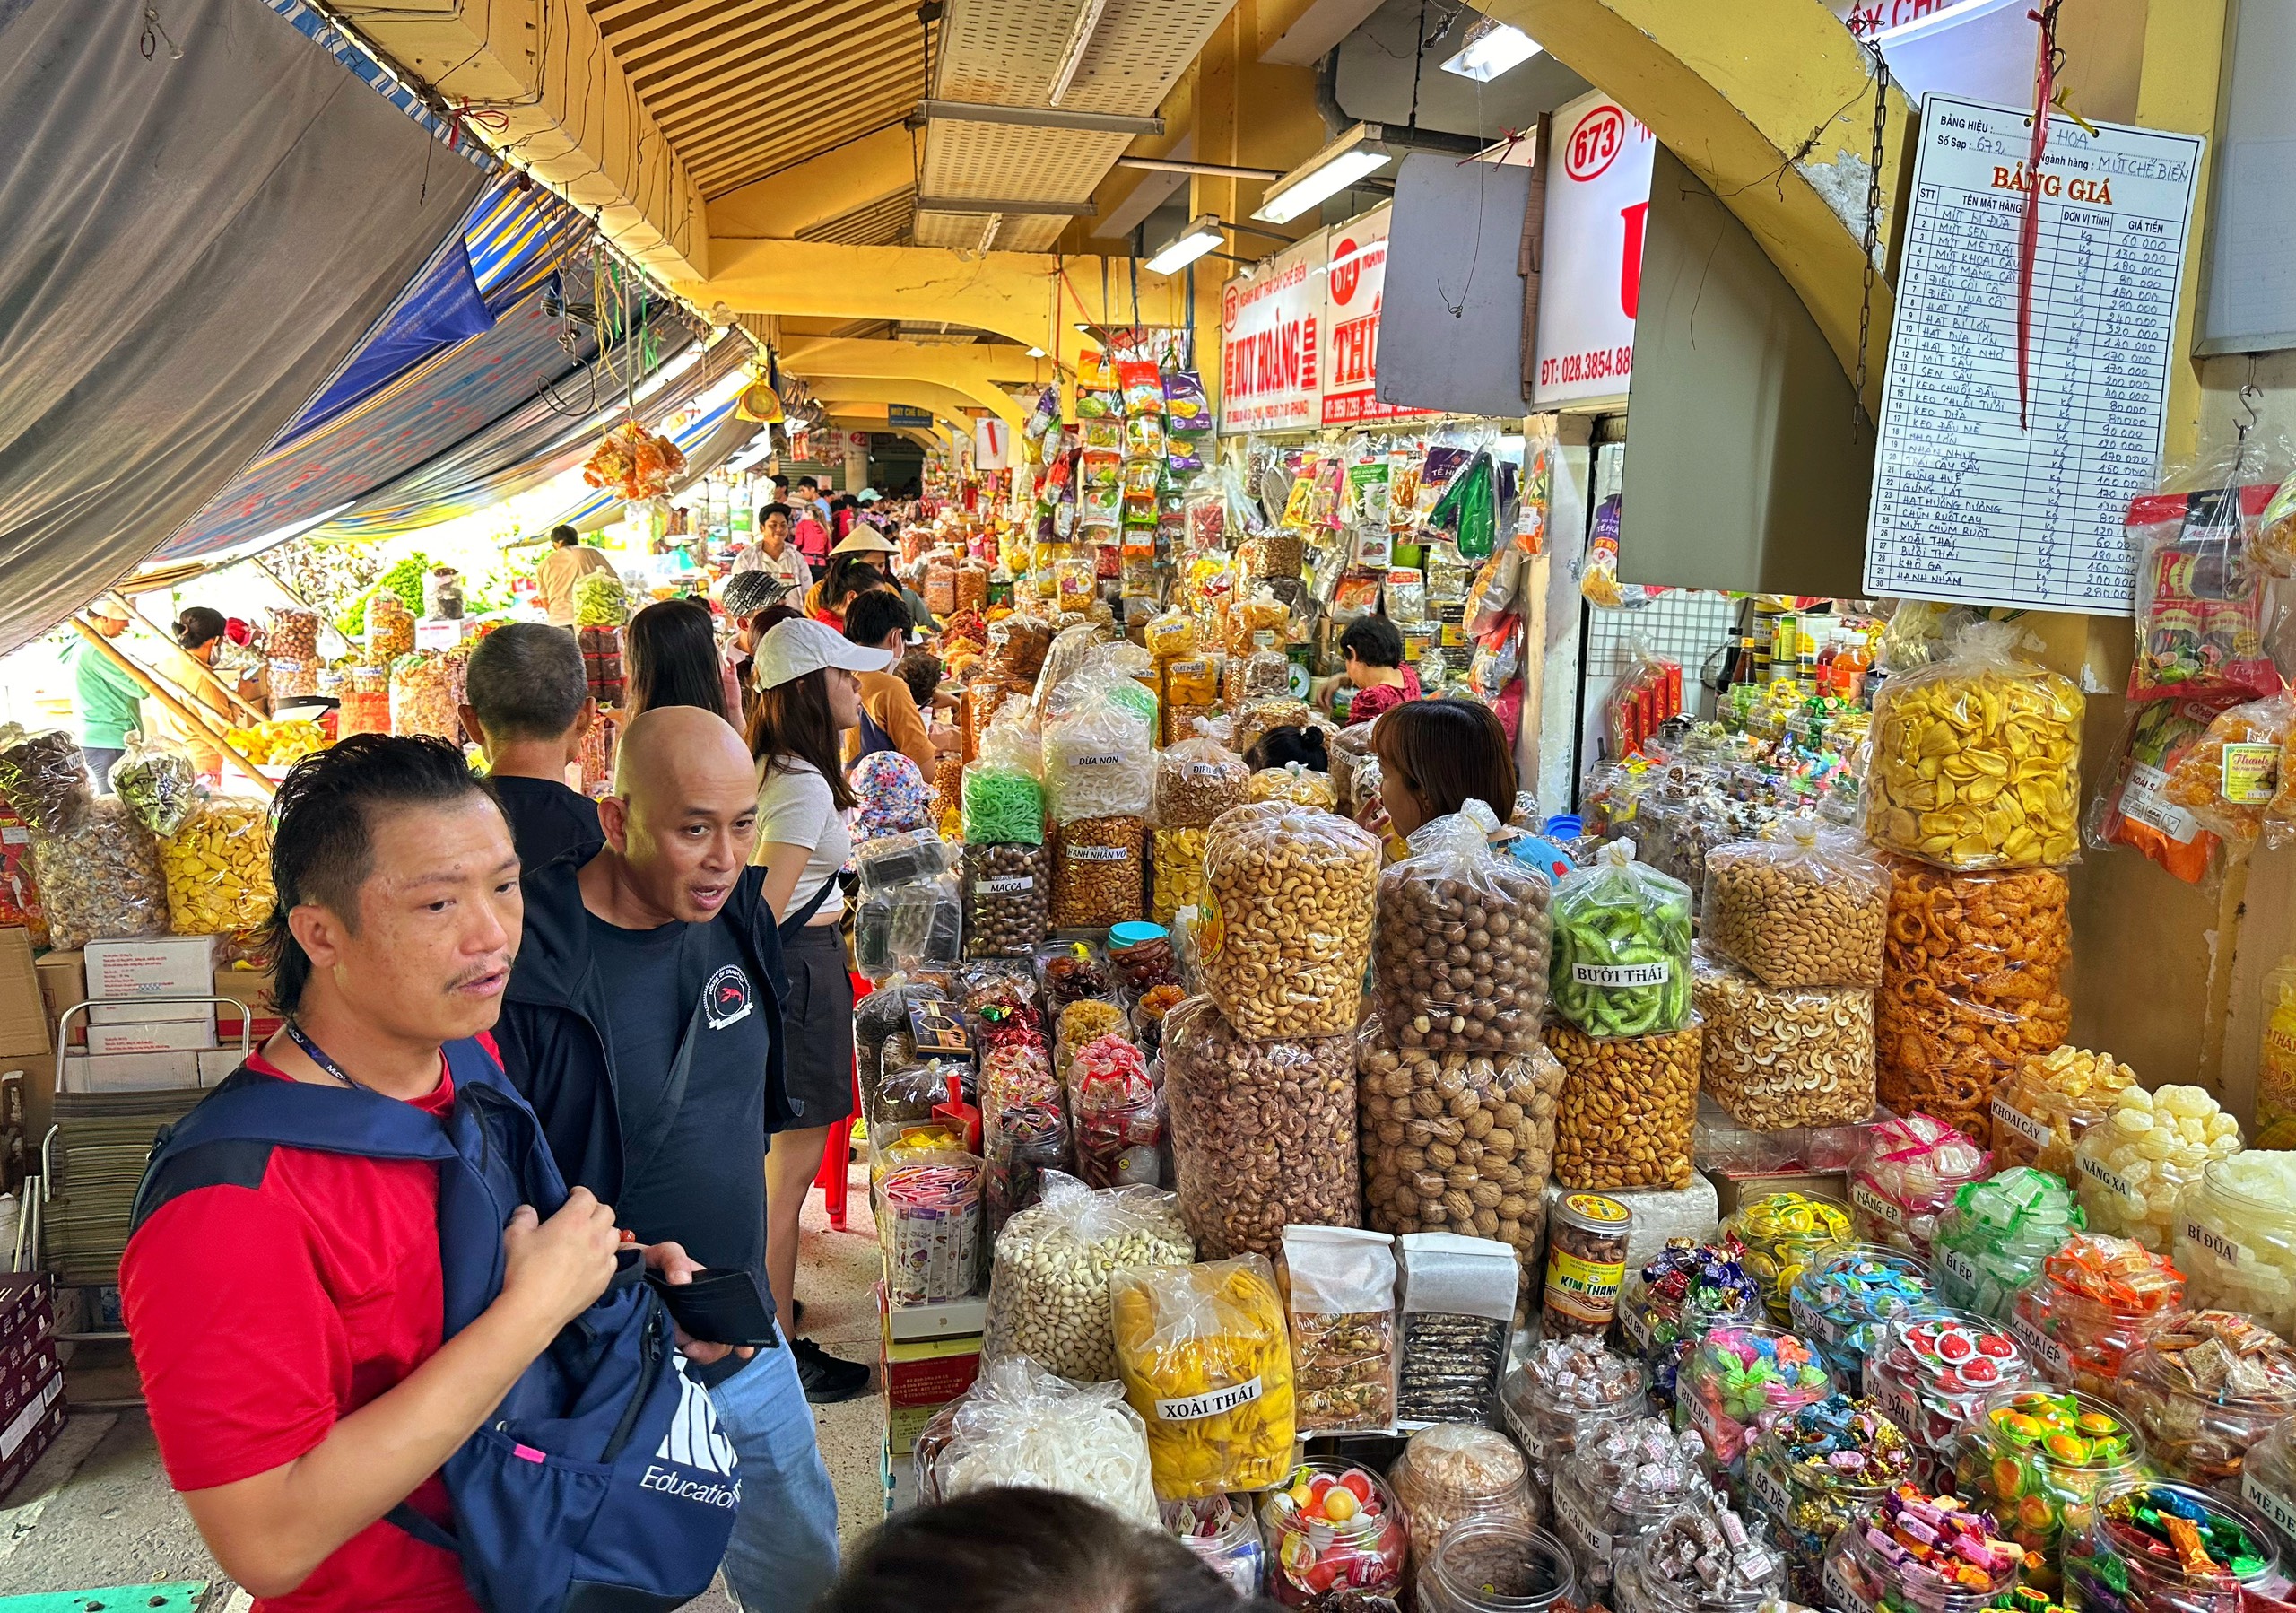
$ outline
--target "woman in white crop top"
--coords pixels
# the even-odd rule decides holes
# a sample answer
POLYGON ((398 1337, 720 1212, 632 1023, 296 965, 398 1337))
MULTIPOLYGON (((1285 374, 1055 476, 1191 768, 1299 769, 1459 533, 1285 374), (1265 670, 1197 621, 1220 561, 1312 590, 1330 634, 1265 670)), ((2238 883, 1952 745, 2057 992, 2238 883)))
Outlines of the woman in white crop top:
POLYGON ((868 1387, 868 1369, 831 1356, 796 1332, 793 1312, 801 1213, 833 1125, 848 1122, 853 1112, 853 995, 839 921, 844 907, 836 876, 851 853, 843 814, 857 803, 840 766, 841 735, 861 720, 857 672, 883 669, 891 653, 850 643, 834 630, 780 606, 762 615, 752 675, 758 690, 747 736, 760 767, 757 862, 767 868, 764 898, 782 920, 783 963, 790 986, 782 1017, 786 1091, 796 1118, 770 1140, 767 1160, 767 1270, 783 1328, 811 1401, 823 1403, 849 1398, 868 1387))

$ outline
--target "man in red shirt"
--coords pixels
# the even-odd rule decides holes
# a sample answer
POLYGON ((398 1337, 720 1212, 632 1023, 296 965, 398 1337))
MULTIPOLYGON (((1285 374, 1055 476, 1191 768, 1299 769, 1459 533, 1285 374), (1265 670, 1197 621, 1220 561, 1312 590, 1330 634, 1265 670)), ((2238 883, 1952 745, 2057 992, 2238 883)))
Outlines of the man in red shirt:
MULTIPOLYGON (((122 1301, 166 1470, 223 1570, 276 1613, 474 1613, 457 1558, 383 1520, 400 1503, 451 1527, 439 1467, 492 1411, 519 1375, 604 1289, 614 1270, 617 1237, 612 1211, 579 1187, 546 1223, 522 1207, 506 1231, 502 1291, 478 1319, 445 1344, 436 1166, 252 1145, 235 1181, 167 1194, 163 1176, 152 1184, 158 1204, 130 1240, 121 1269, 122 1301)), ((361 734, 300 763, 279 790, 274 853, 279 1000, 289 1024, 248 1061, 250 1077, 367 1088, 442 1115, 454 1102, 441 1047, 493 1025, 523 929, 519 862, 500 809, 445 742, 361 734)))

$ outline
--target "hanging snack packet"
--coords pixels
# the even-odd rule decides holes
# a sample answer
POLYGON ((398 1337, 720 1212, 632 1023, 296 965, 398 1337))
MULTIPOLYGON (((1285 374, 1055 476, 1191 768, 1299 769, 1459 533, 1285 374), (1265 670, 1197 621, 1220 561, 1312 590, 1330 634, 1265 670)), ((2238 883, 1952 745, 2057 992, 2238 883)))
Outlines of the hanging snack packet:
POLYGON ((2162 792, 2169 804, 2189 811, 2199 826, 2220 837, 2235 852, 2248 850, 2266 833, 2266 814, 2282 785, 2281 754, 2296 719, 2296 701, 2284 694, 2233 707, 2218 715, 2171 768, 2162 792))
POLYGON ((2259 484, 2192 493, 2144 494, 2131 501, 2125 523, 2136 563, 2136 654, 2132 665, 2128 697, 2136 701, 2169 698, 2253 700, 2279 693, 2283 679, 2267 651, 2266 571, 2251 558, 2249 536, 2273 490, 2259 484))
POLYGON ((2165 791, 2172 771, 2203 737, 2223 706, 2206 700, 2152 701, 2131 707, 2118 769, 2093 805, 2087 827, 2089 842, 2103 850, 2124 845, 2139 850, 2184 882, 2198 885, 2206 875, 2219 837, 2202 826, 2190 810, 2170 800, 2165 791))

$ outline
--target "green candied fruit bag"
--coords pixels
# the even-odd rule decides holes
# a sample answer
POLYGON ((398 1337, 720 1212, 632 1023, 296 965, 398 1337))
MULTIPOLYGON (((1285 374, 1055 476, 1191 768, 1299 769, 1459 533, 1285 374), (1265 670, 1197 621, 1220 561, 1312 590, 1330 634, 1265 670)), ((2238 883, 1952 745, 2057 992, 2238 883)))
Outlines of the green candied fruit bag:
POLYGON ((1593 865, 1565 876, 1552 901, 1552 1005, 1569 1023, 1591 1036, 1634 1036, 1680 1030, 1692 1015, 1692 894, 1687 885, 1636 861, 1632 841, 1614 841, 1601 846, 1593 865))

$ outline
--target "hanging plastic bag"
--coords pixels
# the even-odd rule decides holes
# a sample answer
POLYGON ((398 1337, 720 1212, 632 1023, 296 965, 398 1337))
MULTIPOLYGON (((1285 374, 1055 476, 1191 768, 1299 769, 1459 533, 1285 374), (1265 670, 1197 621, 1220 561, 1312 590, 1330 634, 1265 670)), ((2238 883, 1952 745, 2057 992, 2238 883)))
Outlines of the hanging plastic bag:
POLYGON ((2166 791, 2171 773, 2225 708, 2219 702, 2172 700, 2131 705, 2115 772, 2096 797, 2086 824, 2089 843, 2101 850, 2122 846, 2136 849, 2185 883, 2199 885, 2207 876, 2219 840, 2189 810, 2169 800, 2166 791))
POLYGON ((2076 859, 2079 847, 2079 745, 2085 701, 2072 680, 2014 658, 2013 650, 2022 630, 2010 623, 1978 623, 1964 629, 1947 660, 1887 680, 1877 700, 1865 784, 1867 835, 1875 844, 1955 869, 2060 866, 2076 859))
POLYGON ((0 796, 30 829, 52 834, 62 833, 92 792, 84 754, 77 740, 60 728, 29 732, 12 723, 0 729, 0 796))
POLYGON ((91 939, 131 937, 160 933, 169 927, 165 879, 160 866, 157 842, 120 798, 82 792, 55 833, 35 827, 31 841, 36 880, 47 911, 52 945, 58 949, 80 949, 91 939))
POLYGON ((2172 767, 2162 792, 2170 805, 2187 810, 2199 826, 2220 837, 2233 852, 2245 852, 2266 834, 2267 812, 2283 789, 2282 756, 2296 721, 2296 699, 2285 694, 2235 706, 2221 713, 2172 767))
POLYGON ((2130 700, 2185 699, 2255 700, 2280 693, 2283 679, 2270 655, 2274 622, 2267 605, 2269 573, 2251 556, 2262 511, 2273 491, 2266 484, 2189 493, 2144 494, 2131 501, 2126 519, 2126 535, 2136 562, 2136 648, 2127 692, 2130 700))
POLYGON ((1478 561, 1492 553, 1495 542, 1498 506, 1496 466, 1489 451, 1480 449, 1444 490, 1427 519, 1430 527, 1450 535, 1463 557, 1478 561))
POLYGON ((178 748, 145 741, 138 732, 129 732, 123 755, 112 764, 109 781, 112 789, 150 833, 163 839, 176 833, 197 810, 203 793, 191 757, 178 748))
POLYGON ((1161 1498, 1175 1500, 1270 1487, 1289 1471, 1296 1428, 1291 1356, 1283 1305, 1268 1260, 1250 1254, 1234 1260, 1174 1269, 1127 1269, 1116 1273, 1110 1283, 1118 1362, 1128 1400, 1145 1423, 1155 1490, 1161 1498))

